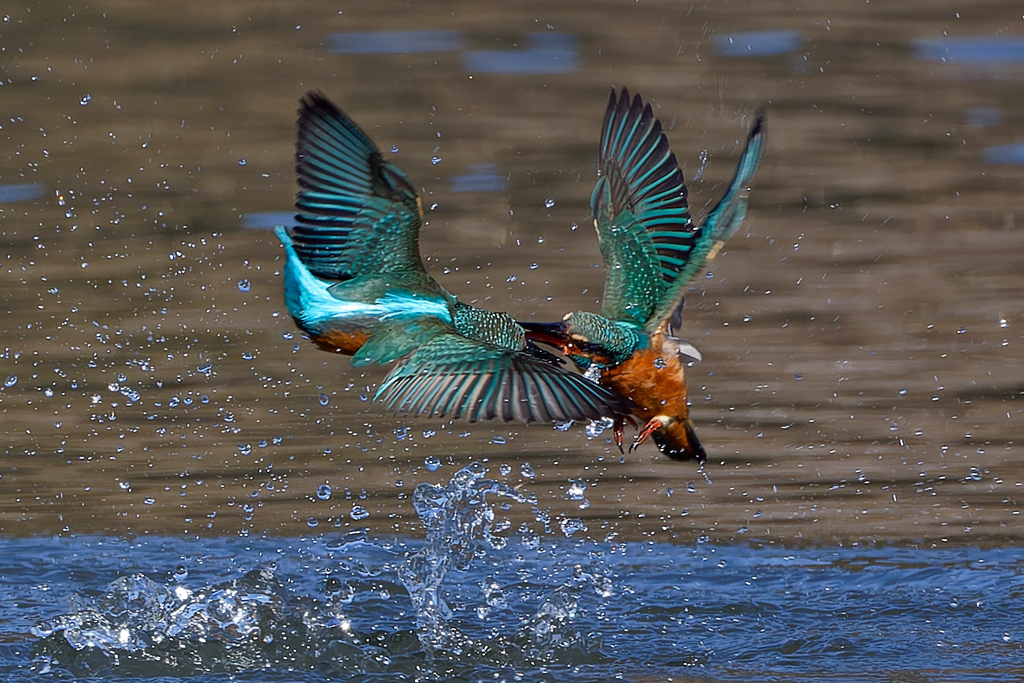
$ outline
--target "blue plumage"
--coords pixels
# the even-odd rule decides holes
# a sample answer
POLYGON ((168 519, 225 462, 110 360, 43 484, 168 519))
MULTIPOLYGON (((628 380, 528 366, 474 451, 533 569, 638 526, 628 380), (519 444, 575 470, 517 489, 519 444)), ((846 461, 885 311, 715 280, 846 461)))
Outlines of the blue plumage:
POLYGON ((386 160, 358 126, 320 93, 310 92, 301 100, 296 160, 300 188, 294 227, 275 230, 286 251, 285 302, 296 323, 322 348, 351 355, 353 365, 399 362, 380 385, 376 396, 388 410, 403 414, 528 422, 580 420, 628 415, 632 401, 557 366, 552 356, 528 343, 523 329, 508 315, 461 304, 426 273, 418 249, 418 234, 422 224, 421 203, 413 187, 402 171, 386 160))

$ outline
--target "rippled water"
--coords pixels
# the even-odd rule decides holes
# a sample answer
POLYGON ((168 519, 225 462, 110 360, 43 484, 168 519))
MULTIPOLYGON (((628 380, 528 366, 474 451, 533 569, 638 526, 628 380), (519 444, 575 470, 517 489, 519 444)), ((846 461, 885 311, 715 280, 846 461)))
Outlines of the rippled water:
POLYGON ((96 537, 15 540, 17 561, 0 561, 0 622, 6 625, 0 667, 6 681, 32 674, 44 680, 73 676, 182 677, 204 681, 211 674, 269 670, 288 671, 298 680, 591 680, 654 678, 744 680, 797 676, 802 680, 871 679, 882 669, 891 678, 962 680, 993 675, 1010 678, 1024 674, 1020 653, 1024 631, 1012 620, 1024 587, 1024 561, 1008 550, 930 551, 890 548, 825 548, 792 552, 764 546, 677 546, 657 543, 558 539, 536 500, 486 476, 486 467, 476 463, 453 474, 447 485, 420 484, 414 505, 427 531, 425 542, 373 538, 365 531, 289 539, 210 539, 200 542, 162 536, 133 542, 96 537), (514 505, 533 506, 535 523, 515 530, 502 514, 514 505))
MULTIPOLYGON (((566 679, 720 678, 742 680, 827 678, 838 672, 875 680, 1019 677, 1015 550, 1021 546, 1024 279, 1021 15, 1016 2, 947 6, 850 2, 776 3, 410 3, 381 0, 143 4, 76 1, 5 8, 0 14, 0 529, 4 541, 1 662, 10 679, 43 676, 32 649, 52 646, 50 678, 70 654, 52 634, 40 645, 28 629, 65 614, 109 609, 108 594, 164 595, 180 586, 207 601, 240 588, 309 641, 337 639, 327 626, 328 572, 351 590, 340 608, 363 637, 289 675, 287 636, 245 646, 251 665, 217 664, 249 679, 352 676, 378 654, 392 661, 371 676, 420 675, 566 679), (289 218, 294 196, 294 117, 299 95, 315 87, 340 103, 419 187, 429 213, 421 244, 429 271, 462 300, 539 321, 598 306, 603 273, 588 214, 597 136, 609 86, 628 86, 653 102, 687 178, 693 212, 701 216, 729 178, 752 112, 767 107, 769 144, 743 229, 688 296, 684 333, 705 358, 688 373, 695 426, 711 457, 704 473, 643 448, 623 459, 600 429, 400 421, 381 416, 368 400, 383 374, 317 351, 297 333, 281 299, 281 250, 268 228, 289 218), (441 485, 471 461, 516 493, 496 504, 508 543, 446 573, 438 591, 460 633, 477 643, 494 633, 510 654, 430 656, 400 569, 425 546, 416 486, 441 485), (555 594, 577 605, 547 674, 522 632, 555 594), (508 607, 487 605, 488 578, 493 574, 508 607), (377 566, 390 598, 358 572, 377 566)), ((220 675, 139 660, 111 671, 129 677, 220 675)), ((219 656, 188 640, 187 657, 219 656)))

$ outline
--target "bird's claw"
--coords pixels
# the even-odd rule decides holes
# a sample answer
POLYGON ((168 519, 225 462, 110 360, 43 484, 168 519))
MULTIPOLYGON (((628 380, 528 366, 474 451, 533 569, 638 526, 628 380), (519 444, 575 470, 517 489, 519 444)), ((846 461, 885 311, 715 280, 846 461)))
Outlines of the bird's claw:
POLYGON ((654 431, 663 426, 662 420, 655 418, 648 422, 641 430, 629 448, 629 452, 631 452, 640 446, 643 442, 647 440, 654 431))
POLYGON ((613 434, 615 442, 621 454, 624 454, 623 447, 623 433, 624 421, 621 416, 614 421, 613 428, 613 434))

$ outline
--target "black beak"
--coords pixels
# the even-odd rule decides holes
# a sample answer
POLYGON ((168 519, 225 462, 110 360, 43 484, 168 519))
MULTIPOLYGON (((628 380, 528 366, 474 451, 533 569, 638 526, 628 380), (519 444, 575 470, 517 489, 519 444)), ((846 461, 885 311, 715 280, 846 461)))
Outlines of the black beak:
POLYGON ((542 323, 517 321, 520 326, 525 330, 528 342, 536 342, 546 344, 562 351, 566 349, 569 341, 565 335, 562 323, 542 323))

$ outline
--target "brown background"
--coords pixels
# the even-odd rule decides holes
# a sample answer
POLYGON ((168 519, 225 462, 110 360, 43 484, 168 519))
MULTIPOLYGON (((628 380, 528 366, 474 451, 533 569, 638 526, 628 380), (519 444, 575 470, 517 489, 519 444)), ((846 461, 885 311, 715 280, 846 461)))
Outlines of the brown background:
POLYGON ((42 198, 0 205, 0 379, 16 375, 17 384, 0 390, 0 533, 295 534, 369 525, 376 533, 416 533, 410 498, 416 482, 441 482, 470 460, 485 461, 494 476, 532 490, 554 519, 582 517, 591 535, 687 542, 696 539, 808 543, 1018 544, 1024 479, 1020 438, 1024 312, 1022 166, 985 162, 986 147, 1023 142, 1024 48, 1011 61, 970 64, 918 59, 915 39, 1024 37, 1016 3, 974 3, 958 15, 950 3, 774 2, 399 2, 361 0, 349 2, 38 3, 12 10, 0 27, 0 184, 38 183, 42 198), (596 308, 602 282, 597 245, 587 220, 600 118, 611 86, 626 85, 653 101, 690 183, 692 208, 700 216, 729 179, 754 108, 768 106, 769 146, 744 227, 688 299, 685 334, 706 357, 689 375, 694 420, 710 456, 706 481, 693 465, 670 462, 649 446, 621 460, 606 440, 540 426, 449 424, 384 418, 366 401, 384 370, 357 371, 299 338, 281 300, 281 250, 269 230, 243 228, 247 213, 290 211, 294 190, 292 156, 296 102, 306 89, 320 88, 347 110, 419 185, 430 211, 421 246, 432 273, 460 298, 526 318, 553 319, 575 308, 596 308), (534 32, 573 35, 579 69, 563 74, 470 74, 465 69, 466 50, 522 50, 534 32), (415 54, 331 54, 323 41, 334 32, 447 29, 463 32, 458 49, 415 54), (745 31, 797 31, 800 45, 784 54, 746 58, 719 55, 715 41, 745 31), (450 179, 491 163, 509 188, 488 193, 452 193, 450 179), (586 480, 588 509, 565 497, 570 479, 586 480), (323 482, 335 489, 330 502, 314 495, 323 482), (371 512, 365 520, 350 519, 355 503, 371 512), (519 476, 523 461, 537 470, 532 481, 519 476), (431 456, 444 463, 436 473, 423 466, 431 456), (702 150, 710 163, 696 182, 702 150))

